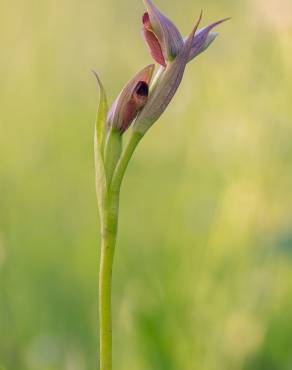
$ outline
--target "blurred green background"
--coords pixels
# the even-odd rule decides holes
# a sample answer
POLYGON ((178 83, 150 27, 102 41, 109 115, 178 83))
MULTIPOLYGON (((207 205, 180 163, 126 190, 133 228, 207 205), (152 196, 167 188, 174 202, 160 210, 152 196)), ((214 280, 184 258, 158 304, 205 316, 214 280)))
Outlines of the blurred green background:
MULTIPOLYGON (((219 27, 220 35, 210 49, 189 65, 182 85, 170 107, 141 143, 130 165, 122 191, 120 229, 114 269, 114 370, 292 370, 292 114, 292 4, 290 0, 221 0, 175 1, 157 0, 157 5, 176 22, 185 35, 189 32, 200 10, 204 10, 204 24, 230 15, 233 20, 219 27)), ((140 17, 144 8, 140 0, 66 0, 18 1, 0 0, 0 121, 1 125, 0 146, 0 370, 96 370, 98 365, 97 306, 97 282, 99 234, 94 182, 93 149, 93 128, 98 96, 95 81, 90 71, 94 67, 101 75, 111 102, 129 78, 151 60, 140 34, 140 17)))

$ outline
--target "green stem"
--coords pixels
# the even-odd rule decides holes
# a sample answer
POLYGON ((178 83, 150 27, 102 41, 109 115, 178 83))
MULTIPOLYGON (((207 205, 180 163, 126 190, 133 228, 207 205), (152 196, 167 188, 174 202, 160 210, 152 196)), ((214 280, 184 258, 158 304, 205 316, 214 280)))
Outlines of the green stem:
POLYGON ((111 189, 114 191, 119 191, 120 189, 123 178, 129 162, 133 154, 135 149, 142 138, 143 136, 144 135, 139 132, 133 132, 130 138, 127 146, 122 156, 117 165, 112 181, 111 185, 111 189))
POLYGON ((131 137, 126 148, 119 161, 115 170, 111 184, 107 189, 101 208, 101 228, 102 234, 99 279, 99 310, 100 332, 100 370, 112 370, 112 329, 111 304, 112 271, 118 224, 119 202, 120 187, 129 161, 132 156, 135 149, 143 136, 141 133, 134 132, 131 137))
POLYGON ((100 261, 99 284, 99 310, 100 332, 100 370, 112 370, 112 330, 111 307, 111 297, 112 275, 112 271, 118 224, 119 192, 110 192, 107 197, 102 218, 102 237, 100 261))

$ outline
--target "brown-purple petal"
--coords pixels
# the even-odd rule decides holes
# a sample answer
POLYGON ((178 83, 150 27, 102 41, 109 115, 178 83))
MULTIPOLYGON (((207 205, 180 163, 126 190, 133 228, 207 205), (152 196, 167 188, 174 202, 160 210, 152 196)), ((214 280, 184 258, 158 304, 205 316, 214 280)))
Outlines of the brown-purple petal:
POLYGON ((151 25, 149 16, 148 12, 145 12, 142 18, 143 27, 142 29, 145 40, 149 47, 152 56, 155 61, 159 64, 165 67, 166 67, 166 63, 162 50, 161 46, 157 37, 153 31, 151 25))

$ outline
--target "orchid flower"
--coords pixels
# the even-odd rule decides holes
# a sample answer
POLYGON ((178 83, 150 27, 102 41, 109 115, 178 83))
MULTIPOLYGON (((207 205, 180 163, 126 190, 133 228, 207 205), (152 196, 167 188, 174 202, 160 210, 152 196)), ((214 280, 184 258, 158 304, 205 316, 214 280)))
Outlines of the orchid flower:
POLYGON ((96 186, 101 226, 101 246, 99 284, 100 351, 100 370, 112 370, 111 288, 112 266, 116 241, 119 209, 119 197, 122 181, 128 164, 136 147, 147 131, 159 118, 165 110, 175 94, 183 78, 186 67, 188 63, 208 48, 218 35, 212 30, 228 18, 220 20, 198 30, 202 17, 202 12, 188 37, 184 38, 174 23, 158 10, 151 0, 144 0, 146 10, 142 17, 142 33, 154 60, 160 67, 153 78, 155 64, 150 64, 137 73, 125 86, 114 102, 109 110, 105 90, 98 76, 95 72, 100 92, 100 99, 95 129, 95 146, 96 186), (123 150, 123 142, 124 134, 132 125, 132 129, 128 141, 123 150))
MULTIPOLYGON (((155 123, 164 111, 174 96, 182 80, 187 63, 207 49, 217 36, 217 33, 211 32, 214 27, 227 20, 228 18, 223 19, 213 23, 197 31, 202 18, 202 12, 193 30, 187 38, 183 38, 175 25, 165 16, 158 10, 151 0, 144 0, 147 10, 143 15, 142 20, 142 31, 153 59, 163 67, 159 71, 159 82, 152 85, 152 92, 144 109, 139 114, 133 127, 134 131, 139 132, 144 135, 147 130, 155 123)), ((157 77, 154 81, 158 81, 157 77)))

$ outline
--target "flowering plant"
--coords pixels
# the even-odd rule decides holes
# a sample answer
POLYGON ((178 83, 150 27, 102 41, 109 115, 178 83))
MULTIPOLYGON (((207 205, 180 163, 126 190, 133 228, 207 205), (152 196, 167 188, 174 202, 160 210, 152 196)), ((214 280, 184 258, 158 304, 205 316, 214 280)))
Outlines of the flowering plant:
POLYGON ((109 110, 108 108, 106 94, 98 75, 94 72, 99 86, 100 98, 95 129, 95 153, 96 187, 101 227, 101 245, 99 283, 100 354, 100 370, 112 370, 112 364, 111 294, 112 267, 118 227, 119 199, 121 185, 126 169, 135 149, 148 130, 159 118, 165 110, 175 94, 182 80, 187 63, 207 49, 217 36, 216 32, 212 32, 213 28, 227 19, 222 19, 198 30, 202 17, 202 13, 188 37, 184 38, 172 21, 159 11, 151 0, 144 0, 146 10, 142 18, 142 32, 154 61, 160 66, 153 78, 155 64, 150 64, 137 73, 124 87, 109 110), (131 131, 129 139, 123 149, 123 135, 131 126, 131 131))

